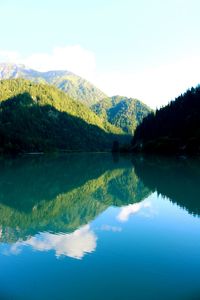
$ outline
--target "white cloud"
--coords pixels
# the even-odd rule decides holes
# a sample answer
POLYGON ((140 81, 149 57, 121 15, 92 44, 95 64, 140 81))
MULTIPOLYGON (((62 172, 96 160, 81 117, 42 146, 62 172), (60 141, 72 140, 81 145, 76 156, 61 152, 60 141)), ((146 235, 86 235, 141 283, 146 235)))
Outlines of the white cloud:
POLYGON ((121 222, 127 222, 131 215, 133 215, 142 211, 144 216, 149 216, 149 214, 144 213, 144 209, 151 210, 151 202, 147 201, 142 201, 142 202, 131 204, 127 206, 122 207, 119 214, 118 213, 117 219, 121 222))
POLYGON ((118 71, 111 72, 107 72, 103 74, 98 74, 96 81, 99 87, 110 95, 118 94, 137 98, 154 108, 164 105, 178 96, 192 86, 196 86, 200 81, 200 56, 198 57, 191 57, 183 58, 178 61, 173 62, 169 64, 164 64, 151 69, 147 68, 140 72, 128 72, 126 73, 118 71))
POLYGON ((87 79, 91 79, 93 78, 96 66, 96 62, 94 53, 81 47, 80 45, 71 45, 73 46, 59 47, 55 47, 51 53, 35 53, 26 57, 22 57, 19 53, 15 52, 7 51, 0 50, 0 61, 3 61, 13 63, 23 64, 28 67, 41 71, 58 70, 68 70, 82 76, 87 79))
POLYGON ((24 242, 18 242, 12 245, 10 249, 3 254, 19 254, 24 246, 30 246, 34 249, 38 251, 47 251, 54 250, 57 257, 58 257, 63 255, 77 259, 82 259, 86 253, 90 253, 96 250, 96 246, 97 238, 95 234, 90 229, 89 225, 86 225, 70 234, 55 234, 44 232, 32 237, 24 242))

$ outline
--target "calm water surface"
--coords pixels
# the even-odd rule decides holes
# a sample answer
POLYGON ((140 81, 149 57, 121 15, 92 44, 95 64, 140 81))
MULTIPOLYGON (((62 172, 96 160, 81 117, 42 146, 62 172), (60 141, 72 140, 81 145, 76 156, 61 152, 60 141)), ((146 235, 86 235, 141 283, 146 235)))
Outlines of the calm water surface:
POLYGON ((49 299, 91 300, 106 299, 153 299, 200 299, 200 162, 196 159, 179 159, 152 157, 113 157, 108 154, 72 154, 74 155, 25 157, 16 159, 7 159, 0 161, 0 299, 49 299))

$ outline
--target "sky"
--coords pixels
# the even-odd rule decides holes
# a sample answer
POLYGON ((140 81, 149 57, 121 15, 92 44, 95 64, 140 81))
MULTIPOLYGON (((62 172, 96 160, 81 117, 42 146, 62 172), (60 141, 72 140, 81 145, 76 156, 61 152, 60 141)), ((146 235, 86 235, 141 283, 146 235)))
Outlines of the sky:
POLYGON ((0 0, 0 26, 1 30, 0 47, 0 62, 22 63, 28 67, 43 71, 61 69, 72 71, 90 81, 110 96, 117 95, 138 98, 153 108, 163 106, 187 89, 200 83, 200 40, 199 36, 200 26, 200 0, 194 0, 79 0, 0 0))

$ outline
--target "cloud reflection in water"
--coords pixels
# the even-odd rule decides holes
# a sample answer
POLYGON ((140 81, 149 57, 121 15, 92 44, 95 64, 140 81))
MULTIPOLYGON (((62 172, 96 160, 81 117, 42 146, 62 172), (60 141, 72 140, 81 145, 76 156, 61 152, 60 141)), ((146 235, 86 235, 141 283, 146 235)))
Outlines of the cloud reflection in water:
POLYGON ((155 214, 155 211, 153 210, 151 202, 148 200, 146 201, 144 201, 137 203, 132 204, 122 207, 118 215, 117 216, 117 220, 121 222, 125 222, 129 220, 130 216, 140 212, 143 216, 148 217, 149 217, 153 214, 155 214))
POLYGON ((23 242, 18 242, 12 245, 10 249, 3 254, 19 254, 24 246, 31 246, 34 250, 41 251, 48 251, 52 250, 55 251, 56 257, 65 256, 71 257, 77 259, 82 259, 85 254, 95 251, 97 244, 97 238, 93 231, 92 232, 89 225, 85 225, 72 233, 66 234, 54 234, 46 232, 40 233, 23 242))

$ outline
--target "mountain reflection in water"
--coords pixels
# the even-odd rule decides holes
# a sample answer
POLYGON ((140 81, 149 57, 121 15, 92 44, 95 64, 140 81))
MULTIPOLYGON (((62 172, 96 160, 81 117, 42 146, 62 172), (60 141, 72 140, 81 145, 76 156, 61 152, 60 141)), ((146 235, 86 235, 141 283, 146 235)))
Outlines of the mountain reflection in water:
MULTIPOLYGON (((56 257, 65 256, 82 259, 86 253, 91 253, 96 250, 98 237, 89 224, 110 207, 121 207, 116 219, 120 223, 127 222, 132 215, 142 211, 144 216, 155 215, 151 202, 146 198, 155 192, 184 208, 190 213, 196 215, 200 215, 200 203, 199 199, 200 191, 199 183, 200 173, 200 166, 199 161, 156 157, 150 156, 144 157, 140 156, 128 157, 112 157, 108 154, 67 154, 69 155, 50 156, 28 157, 6 160, 0 162, 0 229, 1 253, 19 255, 23 249, 28 246, 37 251, 54 251, 56 257)), ((122 231, 120 225, 116 226, 103 225, 100 230, 118 232, 122 231)))
POLYGON ((3 161, 0 166, 0 204, 1 242, 10 244, 9 249, 3 249, 4 253, 20 254, 21 249, 25 246, 31 246, 35 249, 41 251, 54 250, 57 256, 64 255, 77 258, 82 258, 85 253, 89 253, 95 250, 97 238, 93 231, 90 230, 89 223, 110 206, 114 206, 118 207, 140 202, 150 194, 150 190, 143 185, 135 174, 133 166, 129 159, 122 158, 117 161, 107 154, 72 154, 68 155, 47 157, 44 156, 32 158, 26 157, 19 159, 3 161))

